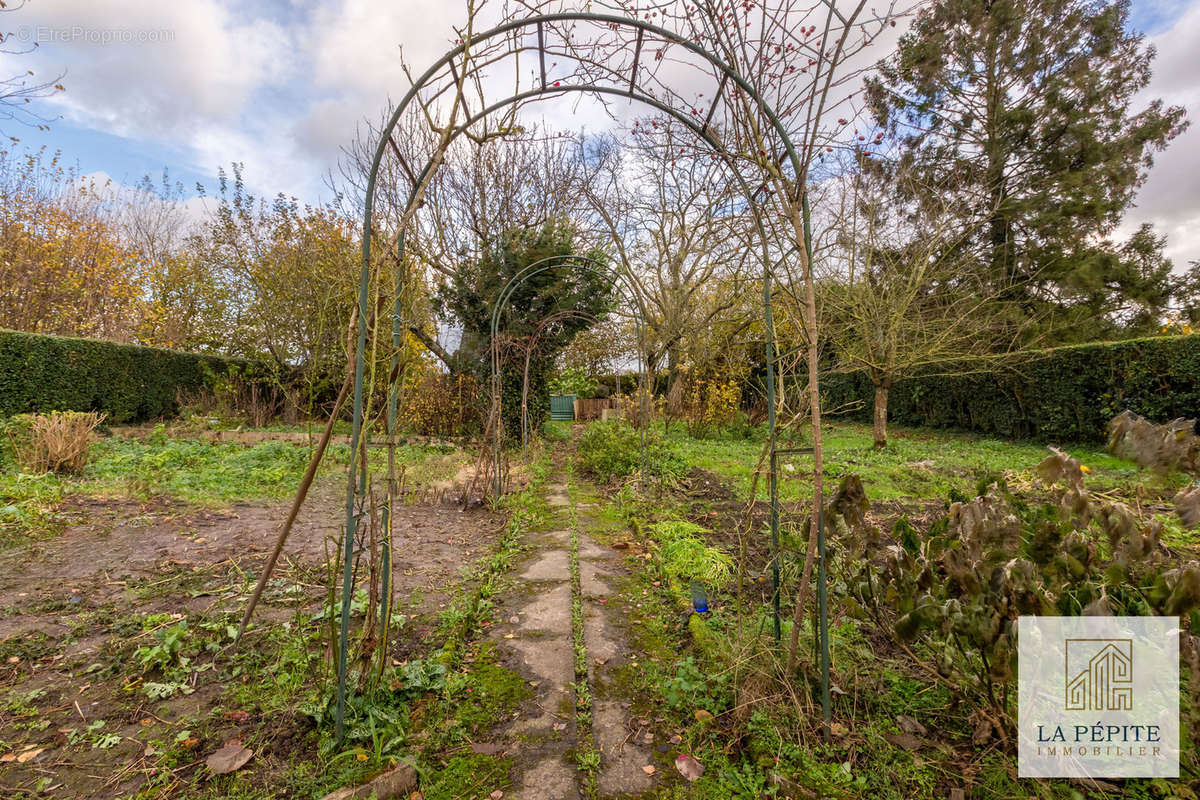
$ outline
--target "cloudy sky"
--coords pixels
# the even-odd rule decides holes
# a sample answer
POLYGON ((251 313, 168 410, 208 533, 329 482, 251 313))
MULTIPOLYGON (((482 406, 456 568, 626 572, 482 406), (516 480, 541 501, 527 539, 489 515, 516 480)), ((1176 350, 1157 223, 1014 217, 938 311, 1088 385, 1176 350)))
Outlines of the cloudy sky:
MULTIPOLYGON (((168 169, 173 180, 212 185, 217 167, 243 161, 251 190, 265 194, 283 192, 311 202, 330 196, 323 179, 362 117, 376 118, 389 97, 397 97, 407 85, 400 56, 420 69, 450 46, 463 3, 452 0, 260 0, 254 4, 227 0, 27 0, 23 8, 0 14, 0 30, 16 37, 8 42, 39 42, 35 50, 18 56, 0 54, 0 73, 31 69, 41 78, 62 77, 67 89, 39 106, 51 120, 50 131, 0 124, 3 135, 20 137, 20 146, 59 149, 85 173, 101 173, 126 184, 168 169)), ((1124 226, 1127 231, 1148 220, 1169 236, 1168 253, 1179 266, 1200 257, 1200 18, 1200 0, 1133 0, 1132 24, 1152 40, 1158 51, 1154 79, 1146 95, 1186 106, 1196 124, 1161 155, 1124 226)), ((572 110, 559 108, 546 111, 552 124, 570 125, 572 110)))

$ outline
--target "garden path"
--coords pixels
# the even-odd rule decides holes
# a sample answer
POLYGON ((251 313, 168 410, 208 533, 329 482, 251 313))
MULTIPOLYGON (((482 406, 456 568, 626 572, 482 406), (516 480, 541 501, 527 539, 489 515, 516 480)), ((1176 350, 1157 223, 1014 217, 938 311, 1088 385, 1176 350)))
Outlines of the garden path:
POLYGON ((624 696, 615 672, 630 660, 629 636, 619 618, 614 581, 623 571, 619 552, 598 543, 592 533, 595 505, 578 501, 580 482, 559 462, 544 495, 551 512, 550 531, 526 533, 530 554, 518 577, 524 599, 513 604, 513 613, 502 612, 501 623, 491 635, 531 683, 535 699, 500 735, 508 752, 516 757, 514 788, 505 796, 526 800, 625 797, 640 794, 653 787, 655 780, 651 745, 654 739, 630 714, 630 699, 624 696))

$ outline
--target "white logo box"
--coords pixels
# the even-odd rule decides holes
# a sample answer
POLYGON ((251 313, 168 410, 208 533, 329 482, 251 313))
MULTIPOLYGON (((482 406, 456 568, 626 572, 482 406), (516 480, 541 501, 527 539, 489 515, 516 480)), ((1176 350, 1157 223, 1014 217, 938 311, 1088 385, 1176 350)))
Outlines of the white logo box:
POLYGON ((1179 619, 1175 617, 1024 617, 1018 620, 1018 773, 1020 777, 1179 777, 1179 619))

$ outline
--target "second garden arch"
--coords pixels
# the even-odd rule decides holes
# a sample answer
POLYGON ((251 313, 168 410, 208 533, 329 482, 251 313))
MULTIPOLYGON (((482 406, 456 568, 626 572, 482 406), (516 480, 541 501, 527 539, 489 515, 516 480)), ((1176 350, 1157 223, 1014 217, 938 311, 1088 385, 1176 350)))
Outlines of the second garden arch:
MULTIPOLYGON (((500 314, 515 292, 525 281, 547 271, 564 268, 579 269, 591 272, 609 280, 613 287, 626 292, 625 299, 634 305, 638 343, 638 368, 641 384, 639 392, 643 471, 646 466, 645 426, 648 421, 648 377, 645 365, 645 307, 636 285, 622 270, 590 256, 573 254, 562 256, 549 256, 527 265, 505 284, 493 306, 490 324, 492 369, 491 376, 494 403, 502 403, 498 342, 500 314)), ((497 409, 493 434, 493 478, 495 496, 502 493, 502 462, 501 441, 502 419, 501 409, 497 409)))

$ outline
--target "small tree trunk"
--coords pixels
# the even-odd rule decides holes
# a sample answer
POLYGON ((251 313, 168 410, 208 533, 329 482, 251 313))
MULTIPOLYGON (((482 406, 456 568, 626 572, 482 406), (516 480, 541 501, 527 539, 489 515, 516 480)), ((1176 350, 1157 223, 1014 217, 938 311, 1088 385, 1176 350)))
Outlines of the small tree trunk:
POLYGON ((874 444, 875 448, 885 448, 887 444, 887 424, 888 386, 884 384, 877 384, 875 388, 873 423, 874 444))
POLYGON ((522 443, 523 448, 527 448, 529 443, 530 426, 529 421, 528 403, 529 393, 529 377, 532 348, 525 353, 521 407, 522 443))

